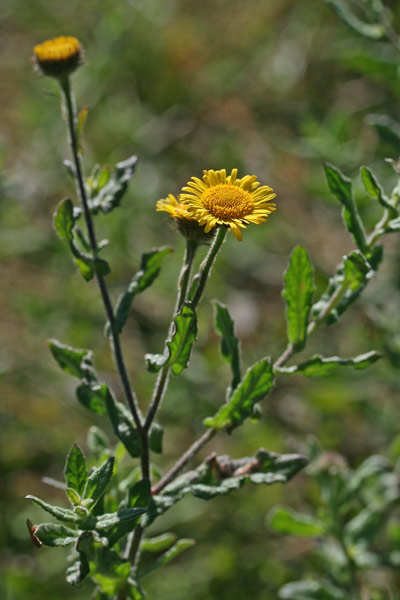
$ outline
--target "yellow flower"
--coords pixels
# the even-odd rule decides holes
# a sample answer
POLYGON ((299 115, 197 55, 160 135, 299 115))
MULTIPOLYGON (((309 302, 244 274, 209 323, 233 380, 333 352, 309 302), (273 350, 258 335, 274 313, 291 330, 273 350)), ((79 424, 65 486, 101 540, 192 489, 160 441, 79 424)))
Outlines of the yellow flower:
POLYGON ((184 204, 178 201, 175 195, 169 194, 167 198, 158 200, 156 204, 156 211, 163 211, 168 212, 171 218, 177 219, 196 220, 189 214, 187 205, 184 204))
POLYGON ((65 77, 71 73, 81 64, 83 55, 81 46, 78 39, 74 37, 61 36, 44 42, 34 47, 34 59, 38 68, 46 75, 57 77, 65 77))
POLYGON ((226 176, 226 169, 217 171, 211 170, 204 170, 203 181, 194 176, 183 189, 179 200, 187 206, 188 211, 192 218, 196 219, 201 226, 205 226, 206 233, 218 225, 229 226, 238 240, 242 240, 241 228, 246 228, 247 224, 252 223, 258 224, 266 222, 268 215, 277 208, 274 203, 268 202, 277 196, 269 186, 261 186, 254 175, 247 175, 240 179, 237 178, 237 169, 233 169, 230 175, 226 176))

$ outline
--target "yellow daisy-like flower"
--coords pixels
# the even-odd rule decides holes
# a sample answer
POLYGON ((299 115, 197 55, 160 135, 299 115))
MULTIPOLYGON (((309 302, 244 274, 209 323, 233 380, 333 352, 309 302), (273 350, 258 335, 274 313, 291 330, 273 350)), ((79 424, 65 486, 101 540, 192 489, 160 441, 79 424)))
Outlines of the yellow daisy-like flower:
POLYGON ((194 220, 188 211, 187 205, 180 202, 173 194, 169 194, 167 198, 158 200, 156 204, 156 211, 163 211, 169 213, 170 217, 176 219, 181 219, 194 220))
POLYGON ((38 68, 46 75, 57 77, 65 77, 71 73, 81 64, 83 54, 81 46, 77 38, 68 36, 61 36, 43 42, 34 47, 34 59, 38 68))
POLYGON ((233 169, 230 175, 226 176, 226 169, 216 171, 212 170, 204 170, 203 181, 194 176, 183 189, 179 199, 185 204, 189 213, 201 226, 205 226, 206 233, 218 225, 229 226, 238 240, 242 240, 241 228, 246 228, 247 224, 252 223, 259 224, 267 221, 267 217, 277 207, 274 203, 268 202, 277 196, 269 186, 260 186, 256 176, 247 175, 242 178, 237 179, 237 169, 233 169))

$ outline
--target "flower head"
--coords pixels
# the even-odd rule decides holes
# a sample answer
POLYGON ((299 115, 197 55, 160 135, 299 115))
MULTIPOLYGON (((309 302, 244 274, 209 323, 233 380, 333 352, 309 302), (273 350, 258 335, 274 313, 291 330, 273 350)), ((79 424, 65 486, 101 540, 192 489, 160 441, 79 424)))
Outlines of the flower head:
POLYGON ((169 194, 167 198, 158 200, 156 204, 156 211, 163 211, 169 213, 169 216, 174 219, 181 219, 194 220, 192 216, 188 213, 187 205, 180 202, 173 194, 169 194))
POLYGON ((39 70, 46 75, 59 78, 67 76, 71 73, 81 64, 83 55, 81 46, 78 39, 74 37, 61 36, 56 38, 51 39, 39 44, 34 47, 34 60, 39 70))
POLYGON ((177 225, 179 231, 187 240, 191 240, 198 243, 207 243, 214 235, 206 233, 204 230, 199 224, 196 218, 194 218, 188 210, 188 206, 182 202, 170 193, 167 198, 158 200, 156 204, 156 210, 159 211, 167 212, 177 225))
POLYGON ((217 171, 211 170, 205 170, 202 180, 194 176, 183 189, 179 200, 185 205, 190 216, 198 221, 200 226, 205 226, 204 230, 206 233, 218 225, 229 226, 238 240, 242 240, 241 228, 246 228, 247 224, 252 223, 259 224, 267 221, 267 217, 276 207, 274 203, 268 202, 277 196, 269 186, 261 186, 254 175, 247 175, 240 179, 237 178, 237 169, 233 169, 230 175, 226 176, 226 169, 217 171))

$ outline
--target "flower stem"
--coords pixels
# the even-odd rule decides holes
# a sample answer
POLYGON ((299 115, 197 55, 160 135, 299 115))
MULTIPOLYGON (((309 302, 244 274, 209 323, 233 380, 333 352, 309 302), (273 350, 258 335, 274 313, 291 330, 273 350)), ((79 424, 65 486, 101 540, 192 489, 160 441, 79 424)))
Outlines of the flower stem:
MULTIPOLYGON (((169 341, 174 329, 174 320, 181 309, 186 297, 190 275, 198 243, 187 240, 185 253, 182 267, 178 281, 178 293, 175 307, 165 344, 169 341)), ((143 427, 144 431, 148 432, 155 417, 164 396, 168 384, 170 368, 165 365, 160 372, 157 379, 152 398, 143 427)))
POLYGON ((200 267, 198 274, 194 277, 192 287, 189 294, 189 299, 192 303, 194 308, 197 306, 204 290, 206 284, 218 252, 221 247, 227 232, 227 228, 222 226, 218 228, 212 244, 203 262, 200 267))
POLYGON ((183 468, 188 463, 193 459, 196 455, 216 434, 217 430, 213 428, 209 428, 198 440, 196 440, 189 448, 179 459, 171 469, 152 489, 152 494, 157 494, 169 483, 174 480, 176 476, 183 468))
MULTIPOLYGON (((98 248, 92 216, 90 212, 85 186, 80 155, 78 146, 77 133, 77 122, 76 105, 70 85, 70 79, 67 77, 59 81, 64 96, 67 122, 68 139, 74 166, 74 173, 78 197, 80 198, 82 206, 90 243, 93 259, 97 256, 98 248)), ((113 310, 107 286, 103 276, 95 268, 97 280, 110 328, 112 344, 112 348, 118 372, 124 392, 136 426, 141 432, 142 426, 137 405, 137 400, 134 392, 132 389, 124 360, 118 333, 116 329, 113 310)))

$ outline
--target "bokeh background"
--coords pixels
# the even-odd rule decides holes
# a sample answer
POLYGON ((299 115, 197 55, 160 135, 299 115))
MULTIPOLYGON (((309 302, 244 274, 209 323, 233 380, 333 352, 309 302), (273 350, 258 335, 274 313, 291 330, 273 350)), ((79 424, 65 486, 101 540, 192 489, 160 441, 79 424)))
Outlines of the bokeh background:
MULTIPOLYGON (((1 166, 0 228, 1 514, 1 596, 4 600, 89 598, 90 584, 77 591, 64 582, 66 551, 33 548, 27 535, 25 519, 40 521, 44 516, 23 498, 28 492, 60 502, 57 492, 42 482, 43 476, 60 478, 66 454, 73 441, 86 446, 86 432, 94 418, 74 400, 74 383, 54 365, 44 341, 52 336, 72 346, 94 348, 98 371, 119 391, 103 330, 104 318, 96 284, 83 282, 52 226, 52 214, 59 199, 74 194, 72 182, 61 164, 68 152, 55 82, 34 75, 29 58, 34 44, 57 35, 76 35, 86 48, 86 65, 72 77, 79 105, 90 107, 83 144, 87 172, 96 162, 113 164, 135 153, 139 158, 137 171, 120 210, 97 218, 98 235, 111 240, 105 256, 113 268, 108 281, 115 299, 138 267, 141 252, 166 243, 175 249, 154 286, 137 299, 123 341, 131 373, 145 407, 154 378, 144 371, 143 353, 159 350, 169 322, 184 243, 166 216, 153 210, 156 199, 178 191, 193 174, 199 176, 204 168, 239 168, 240 174, 253 173, 276 190, 278 209, 267 225, 249 227, 241 244, 229 235, 200 309, 200 334, 189 371, 172 383, 160 416, 165 428, 165 452, 157 466, 164 469, 202 430, 202 420, 221 403, 230 372, 219 356, 210 300, 217 297, 227 304, 236 321, 246 366, 268 353, 276 356, 285 347, 285 325, 281 292, 283 271, 293 245, 304 243, 315 265, 320 292, 342 255, 352 249, 352 240, 342 226, 339 206, 328 193, 321 164, 329 160, 355 179, 357 200, 368 226, 379 216, 379 207, 364 195, 357 175, 360 164, 371 166, 390 192, 396 177, 385 157, 398 158, 399 148, 397 137, 382 135, 371 124, 371 113, 397 117, 399 100, 399 53, 387 42, 370 42, 350 31, 321 0, 136 0, 70 0, 62 3, 45 0, 2 0, 0 5, 1 105, 0 156, 1 166)), ((261 422, 247 424, 231 436, 222 435, 207 449, 236 456, 252 455, 261 446, 277 452, 305 451, 309 435, 316 436, 326 449, 340 451, 353 467, 372 452, 398 457, 400 334, 399 304, 400 266, 396 236, 385 241, 386 258, 381 271, 362 298, 334 328, 323 328, 311 341, 306 351, 349 356, 373 349, 385 351, 386 358, 366 372, 345 372, 332 379, 285 379, 264 404, 261 422)), ((273 600, 283 583, 303 576, 310 570, 310 543, 273 534, 266 521, 267 512, 277 501, 310 513, 318 503, 318 493, 311 477, 304 472, 287 486, 244 488, 236 494, 207 503, 187 497, 155 525, 154 533, 169 529, 184 537, 193 537, 199 542, 146 585, 152 600, 193 600, 245 598, 273 600)), ((385 4, 393 10, 393 24, 400 29, 400 5, 394 0, 385 4)))

